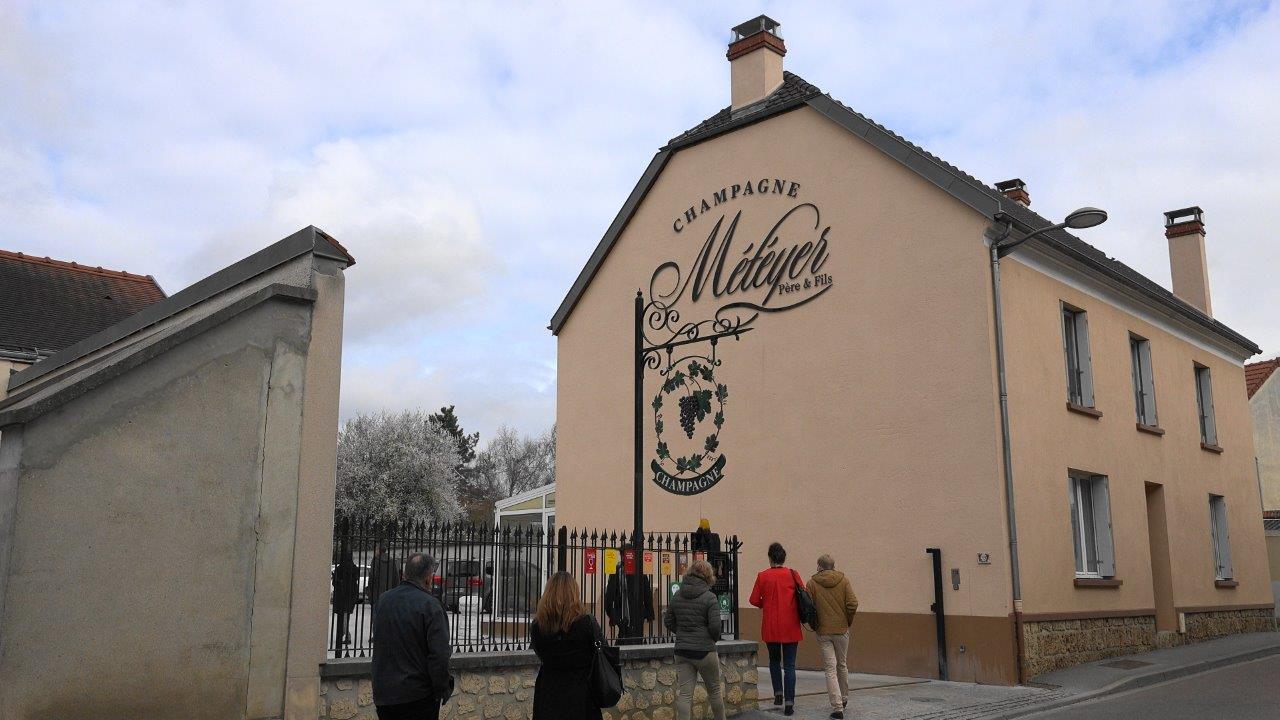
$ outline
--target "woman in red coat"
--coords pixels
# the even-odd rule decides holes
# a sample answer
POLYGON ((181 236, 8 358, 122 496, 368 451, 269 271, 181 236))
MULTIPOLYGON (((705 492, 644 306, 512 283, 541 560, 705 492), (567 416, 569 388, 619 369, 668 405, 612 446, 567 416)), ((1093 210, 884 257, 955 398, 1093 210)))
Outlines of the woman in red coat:
POLYGON ((784 705, 784 715, 794 715, 795 677, 795 662, 797 647, 803 637, 795 597, 795 587, 804 585, 795 571, 785 567, 786 552, 780 543, 774 542, 767 548, 771 567, 759 573, 749 599, 750 604, 763 610, 761 637, 768 647, 770 676, 774 693, 774 705, 784 705))

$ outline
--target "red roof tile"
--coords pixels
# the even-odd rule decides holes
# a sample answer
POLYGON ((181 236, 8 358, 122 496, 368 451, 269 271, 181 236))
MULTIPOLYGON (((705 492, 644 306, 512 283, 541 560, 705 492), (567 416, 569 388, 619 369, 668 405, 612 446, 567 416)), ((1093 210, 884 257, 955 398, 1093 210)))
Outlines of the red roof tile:
POLYGON ((1244 365, 1247 394, 1250 399, 1280 365, 1280 357, 1244 365))
POLYGON ((24 254, 0 250, 0 348, 32 350, 48 353, 62 349, 131 315, 166 296, 153 277, 24 254))

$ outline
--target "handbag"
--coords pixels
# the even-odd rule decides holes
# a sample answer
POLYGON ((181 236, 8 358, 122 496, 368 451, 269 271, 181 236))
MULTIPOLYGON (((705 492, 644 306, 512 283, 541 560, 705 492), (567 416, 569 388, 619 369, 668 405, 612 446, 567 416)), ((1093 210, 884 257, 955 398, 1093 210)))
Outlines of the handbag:
POLYGON ((800 622, 817 631, 818 625, 818 615, 815 600, 800 581, 799 575, 792 570, 796 606, 800 622))
POLYGON ((618 647, 608 645, 603 639, 597 622, 592 616, 592 623, 595 629, 594 654, 588 684, 589 697, 595 707, 602 709, 611 708, 618 704, 624 692, 621 674, 620 652, 618 647))

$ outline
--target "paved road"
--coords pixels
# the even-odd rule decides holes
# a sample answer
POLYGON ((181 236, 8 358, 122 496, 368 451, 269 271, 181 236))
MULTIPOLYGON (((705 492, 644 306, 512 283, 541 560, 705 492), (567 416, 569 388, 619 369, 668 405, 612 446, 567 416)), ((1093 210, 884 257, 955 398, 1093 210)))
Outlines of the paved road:
POLYGON ((1027 716, 1027 720, 1223 720, 1274 720, 1280 716, 1280 655, 1265 658, 1071 706, 1059 710, 1027 716))

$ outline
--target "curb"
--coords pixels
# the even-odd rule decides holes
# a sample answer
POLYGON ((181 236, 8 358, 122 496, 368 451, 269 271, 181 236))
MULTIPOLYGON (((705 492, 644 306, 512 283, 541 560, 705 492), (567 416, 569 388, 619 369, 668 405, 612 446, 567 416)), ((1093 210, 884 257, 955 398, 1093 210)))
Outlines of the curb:
POLYGON ((1152 685, 1233 665, 1252 661, 1280 654, 1280 643, 1269 647, 1257 649, 1235 655, 1206 660, 1191 664, 1154 671, 1141 675, 1120 679, 1098 689, 1032 707, 990 716, 988 720, 1011 720, 1065 707, 1086 701, 1152 685))

